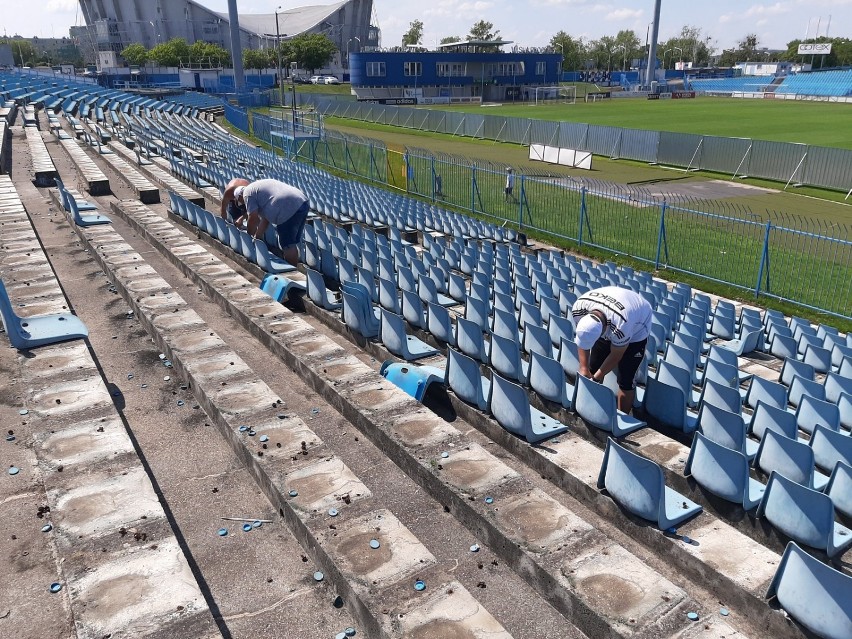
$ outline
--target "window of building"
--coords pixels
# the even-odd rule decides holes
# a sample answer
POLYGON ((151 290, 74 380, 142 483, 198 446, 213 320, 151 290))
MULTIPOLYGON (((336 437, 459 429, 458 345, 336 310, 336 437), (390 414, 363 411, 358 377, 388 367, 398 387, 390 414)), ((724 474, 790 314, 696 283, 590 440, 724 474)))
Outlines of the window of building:
POLYGON ((367 62, 366 67, 366 73, 367 77, 383 77, 386 75, 385 62, 367 62))
POLYGON ((437 77, 458 77, 467 75, 466 72, 466 65, 463 63, 437 63, 436 66, 437 77))
POLYGON ((404 75, 409 77, 414 76, 422 76, 422 62, 404 62, 404 75))
POLYGON ((536 75, 545 75, 546 73, 546 62, 544 61, 539 61, 537 62, 536 63, 536 75))

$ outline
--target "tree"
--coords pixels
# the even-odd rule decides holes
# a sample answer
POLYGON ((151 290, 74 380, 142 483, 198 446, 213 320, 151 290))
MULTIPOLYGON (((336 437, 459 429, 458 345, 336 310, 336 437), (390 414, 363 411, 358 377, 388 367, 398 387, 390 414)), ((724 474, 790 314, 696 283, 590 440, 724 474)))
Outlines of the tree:
POLYGON ((244 49, 243 52, 243 64, 246 69, 265 69, 277 64, 277 58, 274 62, 270 60, 269 50, 244 49))
MULTIPOLYGON (((713 53, 710 44, 712 40, 711 36, 704 34, 700 28, 689 25, 685 25, 677 36, 670 38, 659 45, 662 52, 671 49, 673 54, 676 49, 680 49, 682 59, 690 61, 694 67, 708 66, 713 53)), ((671 63, 666 64, 667 68, 674 68, 674 56, 671 63)))
POLYGON ((748 34, 738 43, 736 48, 723 51, 720 61, 720 66, 733 66, 737 63, 746 61, 755 60, 757 50, 759 42, 757 34, 748 34))
POLYGON ((620 30, 614 39, 614 45, 612 53, 614 62, 612 66, 621 67, 623 71, 629 69, 629 61, 642 56, 641 42, 636 34, 633 30, 620 30))
POLYGON ((550 39, 550 48, 557 49, 563 54, 562 70, 575 70, 581 68, 587 56, 586 45, 581 38, 574 38, 563 31, 559 31, 550 39))
POLYGON ((617 45, 614 37, 610 36, 602 36, 601 38, 590 42, 588 49, 588 57, 594 62, 594 68, 601 70, 604 69, 611 70, 611 64, 614 51, 617 45))
POLYGON ((467 37, 468 40, 497 40, 500 36, 500 30, 492 31, 494 27, 493 23, 484 20, 480 20, 472 26, 467 37))
POLYGON ((301 68, 308 69, 313 73, 318 68, 322 68, 328 64, 337 48, 333 41, 323 34, 302 34, 289 41, 292 48, 292 59, 296 61, 301 68))
POLYGON ((826 67, 847 66, 852 65, 852 40, 845 38, 836 38, 821 37, 804 40, 795 39, 787 44, 787 50, 779 55, 779 59, 789 61, 811 61, 811 55, 798 56, 798 44, 827 43, 832 43, 832 50, 830 54, 825 55, 824 59, 819 60, 820 56, 815 56, 814 61, 816 65, 826 67))
POLYGON ((145 64, 148 59, 149 51, 140 43, 133 43, 124 48, 120 53, 120 56, 130 65, 141 66, 145 64))
POLYGON ((422 21, 418 20, 415 20, 410 23, 410 28, 402 37, 402 46, 413 45, 417 45, 421 44, 424 26, 422 21))
POLYGON ((10 46, 15 65, 26 66, 32 66, 37 58, 37 54, 34 48, 30 42, 21 38, 4 38, 0 40, 0 44, 6 44, 10 46))
POLYGON ((167 42, 159 44, 150 50, 148 58, 160 66, 171 67, 175 67, 179 66, 181 62, 190 62, 190 49, 185 39, 181 38, 173 38, 167 42))
POLYGON ((458 42, 462 40, 463 39, 459 36, 448 36, 440 39, 440 44, 445 44, 453 42, 458 42))

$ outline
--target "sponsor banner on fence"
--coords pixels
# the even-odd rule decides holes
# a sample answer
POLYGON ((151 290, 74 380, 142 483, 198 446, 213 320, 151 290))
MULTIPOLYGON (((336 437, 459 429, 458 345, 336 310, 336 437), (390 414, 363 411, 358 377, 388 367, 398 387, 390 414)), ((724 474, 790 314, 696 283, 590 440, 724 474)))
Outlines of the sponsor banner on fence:
POLYGON ((450 104, 450 97, 422 97, 418 99, 418 103, 421 104, 431 105, 440 104, 450 104))
POLYGON ((644 98, 650 94, 646 91, 614 91, 610 94, 612 98, 644 98))
POLYGON ((363 99, 359 98, 358 101, 368 103, 390 105, 413 105, 417 104, 417 98, 385 98, 373 99, 369 98, 363 99))
POLYGON ((650 93, 646 96, 648 100, 659 100, 660 98, 660 94, 654 93, 650 93))
POLYGON ((541 161, 552 164, 557 164, 573 168, 579 168, 589 170, 592 168, 592 154, 589 152, 566 148, 562 148, 538 144, 532 144, 529 149, 529 159, 535 161, 541 161))
POLYGON ((775 99, 776 96, 774 92, 766 92, 764 93, 763 94, 763 98, 766 99, 775 99))
POLYGON ((827 55, 831 53, 832 47, 832 43, 812 43, 808 44, 799 44, 797 52, 798 55, 827 55))
POLYGON ((695 91, 676 91, 671 94, 672 99, 692 99, 696 97, 695 91))
POLYGON ((668 100, 673 98, 673 94, 670 92, 663 92, 659 94, 659 99, 662 100, 668 100))

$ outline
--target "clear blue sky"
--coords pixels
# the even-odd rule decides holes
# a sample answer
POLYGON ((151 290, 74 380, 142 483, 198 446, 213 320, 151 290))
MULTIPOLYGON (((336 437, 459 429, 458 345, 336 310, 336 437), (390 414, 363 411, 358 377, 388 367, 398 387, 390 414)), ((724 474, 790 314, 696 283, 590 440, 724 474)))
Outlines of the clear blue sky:
MULTIPOLYGON (((588 40, 617 33, 620 29, 633 29, 643 42, 653 11, 653 0, 617 0, 610 2, 591 0, 529 0, 522 2, 502 0, 373 0, 384 47, 398 45, 411 20, 419 19, 424 22, 424 44, 431 47, 442 37, 455 35, 464 36, 475 22, 482 19, 492 22, 503 37, 523 46, 540 46, 546 44, 554 33, 561 29, 576 37, 581 36, 588 40)), ((757 33, 761 46, 782 49, 792 39, 816 34, 825 35, 831 15, 830 35, 849 37, 852 23, 852 0, 790 0, 760 3, 731 0, 663 0, 660 33, 661 41, 675 34, 686 24, 698 26, 712 38, 713 45, 719 50, 730 47, 750 32, 757 33)), ((0 27, 10 35, 17 33, 24 36, 57 37, 68 34, 69 26, 83 23, 76 0, 37 0, 27 3, 20 0, 0 0, 0 27)), ((249 13, 272 12, 279 4, 287 8, 312 4, 324 4, 323 0, 239 0, 240 10, 249 13)), ((227 0, 200 0, 201 4, 220 11, 227 11, 227 0)))

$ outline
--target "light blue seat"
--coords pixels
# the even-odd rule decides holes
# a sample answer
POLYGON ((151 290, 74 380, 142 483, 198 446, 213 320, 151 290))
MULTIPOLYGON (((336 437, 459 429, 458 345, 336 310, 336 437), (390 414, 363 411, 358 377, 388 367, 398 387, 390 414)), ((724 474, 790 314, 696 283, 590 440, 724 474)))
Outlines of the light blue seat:
POLYGON ((461 317, 456 317, 455 326, 455 345, 464 354, 480 362, 484 363, 488 361, 487 350, 482 330, 476 323, 461 317))
POLYGON ((335 294, 326 288, 324 279, 319 272, 309 268, 305 269, 307 294, 309 298, 316 304, 326 310, 333 311, 341 308, 342 303, 334 300, 335 294))
POLYGON ((840 422, 842 427, 848 430, 852 430, 852 394, 846 393, 841 393, 838 398, 837 403, 840 416, 840 422))
POLYGON ((452 320, 448 310, 444 307, 428 301, 426 312, 427 326, 426 330, 434 336, 438 341, 443 342, 451 346, 455 346, 455 333, 452 320))
POLYGON ((445 369, 429 366, 417 366, 404 362, 400 363, 388 360, 381 365, 380 373, 384 377, 421 403, 431 385, 436 383, 443 384, 445 375, 445 369))
POLYGON ((401 316, 391 313, 385 309, 381 309, 381 323, 379 337, 384 346, 393 354, 407 361, 411 361, 437 354, 439 351, 416 337, 406 333, 406 322, 401 316))
POLYGON ((281 303, 287 300, 292 291, 304 292, 306 288, 304 284, 289 279, 283 276, 267 274, 261 282, 259 288, 277 302, 281 303))
POLYGON ((772 471, 763 496, 755 515, 764 518, 788 537, 799 543, 824 551, 830 559, 840 554, 852 544, 852 530, 835 522, 835 510, 831 498, 819 491, 804 486, 785 477, 780 473, 772 471))
POLYGON ((823 341, 814 334, 806 333, 800 333, 798 337, 797 351, 803 360, 806 353, 809 348, 816 347, 822 348, 823 341))
POLYGON ((831 361, 833 369, 839 369, 840 366, 845 357, 852 359, 852 347, 849 346, 837 344, 833 346, 831 354, 831 361))
POLYGON ((830 474, 838 462, 842 462, 848 465, 852 465, 852 437, 825 427, 818 424, 814 429, 811 437, 808 443, 814 453, 815 466, 830 474))
POLYGON ((840 425, 840 419, 839 410, 836 404, 816 399, 808 395, 803 395, 798 405, 796 412, 796 420, 798 428, 809 434, 813 433, 814 429, 818 424, 835 431, 839 431, 840 425))
POLYGON ((847 639, 852 636, 852 577, 825 564, 805 552, 795 542, 789 542, 766 594, 767 599, 777 598, 778 604, 798 623, 815 635, 823 639, 847 639))
POLYGON ((421 328, 425 330, 426 326, 426 320, 422 301, 416 293, 410 290, 405 289, 401 289, 402 311, 402 315, 409 324, 416 328, 421 328))
MULTIPOLYGON (((268 273, 282 273, 291 272, 297 270, 295 266, 275 256, 270 253, 268 247, 263 239, 254 239, 254 245, 255 255, 258 266, 268 273)), ((217 218, 217 224, 219 220, 224 224, 224 220, 217 218)))
POLYGON ((699 406, 703 406, 708 404, 724 410, 738 415, 742 418, 741 396, 739 390, 707 379, 703 385, 699 402, 699 406))
MULTIPOLYGON (((240 230, 238 237, 240 250, 238 251, 249 261, 253 263, 257 263, 257 257, 253 238, 245 231, 240 230)), ((335 279, 337 279, 335 274, 335 279)))
POLYGON ((445 383, 462 400, 484 411, 488 410, 488 402, 490 395, 490 381, 481 375, 479 365, 475 360, 449 347, 447 354, 447 363, 445 375, 445 383))
POLYGON ((561 365, 558 361, 538 352, 532 352, 530 356, 529 371, 529 386, 543 398, 559 404, 563 407, 570 410, 573 405, 575 387, 565 379, 565 373, 561 365))
POLYGON ((769 352, 780 359, 797 358, 797 343, 793 338, 779 334, 775 334, 771 339, 769 352))
POLYGON ((832 357, 830 350, 814 345, 810 345, 806 348, 803 359, 803 362, 812 366, 817 373, 827 373, 832 369, 832 365, 831 361, 832 357))
POLYGON ((438 293, 436 284, 430 277, 421 277, 417 283, 417 292, 423 302, 427 303, 430 302, 445 306, 452 306, 456 305, 456 301, 442 294, 438 293))
POLYGON ((491 383, 489 403, 491 412, 497 422, 507 431, 525 439, 529 443, 534 444, 568 431, 568 427, 557 420, 545 414, 530 406, 526 389, 494 373, 491 383))
POLYGON ((702 384, 708 381, 710 381, 733 388, 739 389, 740 385, 738 368, 714 359, 708 359, 705 364, 704 373, 702 377, 702 384))
POLYGON ((749 461, 755 457, 759 443, 747 438, 745 425, 740 415, 725 410, 706 403, 700 410, 698 420, 698 429, 706 437, 716 443, 744 454, 749 461))
POLYGON ((840 461, 835 466, 828 483, 825 488, 825 494, 831 498, 836 510, 840 512, 848 518, 852 518, 852 465, 840 461))
POLYGON ((736 355, 741 356, 758 349, 762 335, 762 331, 758 330, 746 330, 739 339, 727 341, 718 345, 721 347, 733 351, 736 355))
POLYGON ((758 404, 752 416, 749 427, 749 433, 757 439, 761 440, 767 430, 773 430, 790 439, 796 440, 798 436, 798 428, 796 424, 796 416, 783 408, 779 408, 761 400, 758 404))
POLYGON ((450 272, 448 276, 448 282, 447 289, 448 295, 458 303, 464 303, 467 296, 466 280, 459 273, 450 272))
POLYGON ((398 314, 402 314, 400 294, 394 282, 390 280, 380 277, 378 280, 378 300, 381 307, 388 310, 393 313, 398 314))
POLYGON ((613 439, 609 437, 597 483, 598 489, 605 489, 613 500, 628 511, 643 519, 655 522, 660 529, 665 530, 676 526, 702 512, 702 507, 666 486, 662 469, 656 463, 637 454, 620 445, 613 439))
POLYGON ((720 445, 698 432, 694 437, 684 470, 685 476, 694 479, 701 487, 715 495, 731 502, 739 504, 747 511, 757 506, 763 495, 766 486, 750 477, 748 459, 739 451, 720 445))
POLYGON ((88 337, 88 329, 81 319, 71 313, 53 314, 40 316, 20 317, 16 314, 10 300, 4 283, 0 279, 0 315, 11 345, 16 349, 25 350, 45 345, 88 337))
POLYGON ((574 381, 578 378, 579 364, 578 347, 573 340, 563 339, 560 343, 558 360, 566 374, 569 381, 574 381))
POLYGON ((790 385, 788 393, 788 403, 797 408, 803 397, 807 395, 820 400, 825 400, 825 387, 821 384, 815 381, 806 379, 797 375, 793 379, 790 385))
POLYGON ((549 357, 554 357, 555 355, 548 331, 542 327, 530 324, 526 324, 522 340, 522 350, 526 353, 530 354, 536 352, 549 357))
POLYGON ((774 430, 766 429, 754 461, 754 467, 759 469, 768 476, 775 470, 786 478, 806 486, 820 491, 824 489, 829 478, 815 470, 814 451, 806 444, 794 439, 788 438, 774 430))
POLYGON ((618 410, 616 396, 612 390, 583 376, 576 376, 574 408, 583 421, 592 426, 610 433, 615 437, 619 438, 647 426, 645 422, 618 410))
POLYGON ((736 322, 734 314, 729 314, 719 313, 717 304, 717 311, 714 315, 710 330, 713 335, 726 340, 733 340, 735 336, 735 324, 736 322))
POLYGON ((465 301, 465 307, 464 318, 472 322, 476 323, 483 332, 489 329, 491 310, 489 302, 469 295, 465 301))
POLYGON ((492 333, 490 341, 489 358, 489 364, 496 372, 509 379, 525 383, 528 378, 528 362, 521 360, 519 344, 515 340, 492 333))
POLYGON ((825 400, 837 404, 842 393, 852 394, 852 377, 844 377, 836 373, 827 373, 824 381, 825 393, 825 400))
POLYGON ((687 394, 692 392, 687 378, 689 373, 664 361, 659 364, 656 378, 649 378, 646 383, 644 399, 644 410, 652 418, 661 425, 688 433, 693 432, 697 426, 697 415, 688 409, 687 394))
POLYGON ((112 223, 111 219, 104 215, 100 214, 96 214, 84 215, 80 213, 80 210, 75 200, 70 194, 66 192, 66 199, 67 203, 70 208, 71 216, 74 222, 78 226, 85 227, 112 223))
POLYGON ((779 379, 781 383, 788 387, 792 384, 793 379, 798 376, 810 381, 815 380, 815 370, 812 366, 796 359, 789 358, 784 361, 779 379))
POLYGON ((688 406, 693 407, 697 405, 698 395, 692 391, 692 385, 698 383, 697 356, 687 348, 677 346, 673 343, 669 343, 666 348, 666 353, 658 369, 657 378, 660 379, 660 370, 668 371, 674 376, 674 380, 662 379, 668 383, 675 383, 681 387, 684 393, 688 406))
MULTIPOLYGON (((66 188, 60 177, 56 176, 54 179, 57 187, 60 192, 60 196, 65 210, 70 212, 69 206, 65 198, 73 199, 75 202, 79 211, 92 211, 98 209, 97 205, 84 200, 76 200, 66 188)), ((169 192, 171 196, 173 194, 169 192)))
POLYGON ((565 339, 570 341, 574 339, 574 326, 572 320, 568 318, 556 315, 552 315, 548 324, 548 330, 553 346, 558 349, 561 345, 562 340, 565 339))
POLYGON ((787 390, 784 385, 767 380, 759 376, 754 376, 746 393, 745 398, 745 405, 752 409, 756 409, 759 401, 780 409, 784 409, 787 404, 787 390))
POLYGON ((342 293, 343 312, 342 313, 344 322, 351 330, 365 338, 370 339, 377 337, 379 333, 380 326, 373 315, 372 309, 367 310, 364 306, 364 300, 344 289, 342 293))
POLYGON ((495 306, 493 313, 493 317, 491 325, 491 333, 514 341, 519 344, 521 337, 518 330, 517 321, 513 311, 501 310, 495 306))

